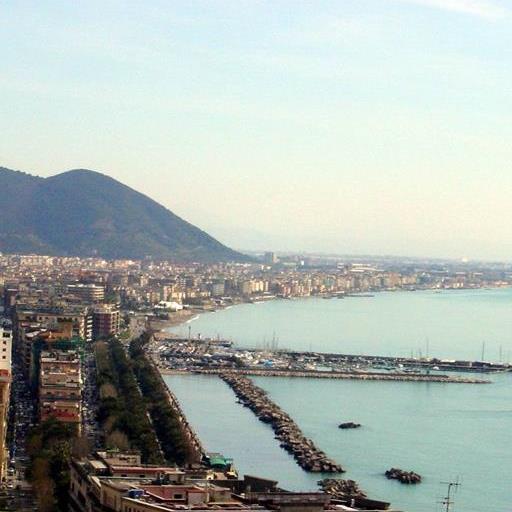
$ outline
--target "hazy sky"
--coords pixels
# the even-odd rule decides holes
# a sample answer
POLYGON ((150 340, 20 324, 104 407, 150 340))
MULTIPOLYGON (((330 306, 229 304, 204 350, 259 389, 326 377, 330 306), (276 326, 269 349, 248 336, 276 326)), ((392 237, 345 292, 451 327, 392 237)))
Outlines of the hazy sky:
POLYGON ((298 0, 124 1, 7 1, 0 2, 0 165, 46 176, 72 168, 97 169, 143 192, 236 248, 241 248, 511 259, 512 251, 512 3, 508 0, 298 0))

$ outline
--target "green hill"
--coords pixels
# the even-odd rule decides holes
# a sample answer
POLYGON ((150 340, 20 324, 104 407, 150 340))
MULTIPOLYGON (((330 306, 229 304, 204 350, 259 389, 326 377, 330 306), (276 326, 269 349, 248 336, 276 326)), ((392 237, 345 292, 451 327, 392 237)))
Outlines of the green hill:
POLYGON ((30 253, 140 259, 148 256, 157 259, 206 262, 219 261, 247 261, 247 257, 225 246, 203 231, 192 225, 148 197, 103 174, 88 170, 72 170, 47 178, 42 178, 0 167, 0 188, 2 192, 0 232, 0 251, 8 253, 30 253))

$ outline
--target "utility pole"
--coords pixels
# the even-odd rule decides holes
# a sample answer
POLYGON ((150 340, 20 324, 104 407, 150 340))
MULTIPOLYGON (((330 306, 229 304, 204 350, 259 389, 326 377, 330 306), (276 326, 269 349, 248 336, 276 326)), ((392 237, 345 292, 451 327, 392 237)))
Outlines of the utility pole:
POLYGON ((440 503, 446 507, 444 508, 445 512, 450 512, 451 506, 454 502, 452 498, 452 491, 453 489, 455 493, 457 489, 457 488, 461 486, 461 484, 457 478, 457 482, 440 482, 443 484, 447 485, 448 487, 446 498, 445 496, 440 503))

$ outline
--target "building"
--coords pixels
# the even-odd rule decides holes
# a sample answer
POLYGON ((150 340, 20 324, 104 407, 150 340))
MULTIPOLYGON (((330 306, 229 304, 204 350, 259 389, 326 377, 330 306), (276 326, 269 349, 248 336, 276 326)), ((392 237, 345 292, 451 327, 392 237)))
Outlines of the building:
POLYGON ((173 301, 161 301, 154 307, 155 311, 160 312, 175 312, 183 310, 183 305, 177 302, 173 301))
POLYGON ((162 512, 175 510, 214 511, 234 511, 247 512, 251 510, 265 512, 270 510, 286 512, 321 512, 329 508, 330 496, 322 492, 297 493, 278 490, 276 481, 245 475, 243 480, 222 478, 215 479, 215 472, 204 467, 185 469, 147 465, 142 465, 138 454, 106 451, 96 453, 94 458, 72 461, 70 475, 70 495, 76 510, 91 512, 162 512))
POLYGON ((279 260, 274 252, 265 252, 263 258, 265 264, 272 265, 278 263, 279 260))
POLYGON ((226 289, 224 280, 218 280, 211 283, 211 295, 214 297, 221 297, 225 295, 225 291, 226 289))
POLYGON ((42 328, 59 331, 64 330, 69 330, 69 337, 76 338, 80 338, 86 341, 92 341, 92 335, 93 319, 87 307, 83 306, 50 307, 42 308, 26 309, 18 306, 16 309, 15 320, 16 338, 18 338, 17 328, 21 324, 26 324, 37 325, 42 328))
POLYGON ((83 302, 89 304, 97 303, 103 301, 105 297, 105 290, 103 286, 92 284, 81 284, 73 284, 67 286, 67 291, 68 293, 77 297, 83 302))
POLYGON ((120 317, 120 312, 116 307, 110 306, 103 306, 95 308, 93 315, 93 339, 95 340, 102 339, 117 335, 119 333, 120 317))
POLYGON ((9 455, 6 443, 6 438, 9 409, 9 403, 11 380, 12 371, 11 366, 12 340, 12 335, 11 331, 4 327, 0 326, 0 481, 4 480, 6 474, 9 455))
POLYGON ((16 301, 19 291, 16 287, 5 287, 3 293, 3 303, 4 313, 6 316, 10 316, 14 310, 15 304, 16 306, 16 301))
POLYGON ((75 344, 80 341, 92 342, 92 331, 93 319, 92 315, 87 307, 78 306, 27 309, 17 306, 14 321, 14 334, 17 350, 23 363, 23 371, 33 382, 38 372, 37 368, 38 358, 33 352, 39 348, 51 349, 57 343, 69 341, 75 344))
POLYGON ((41 422, 53 416, 62 422, 75 424, 79 427, 81 420, 81 401, 82 387, 81 366, 78 352, 71 350, 53 350, 41 352, 40 359, 39 384, 39 414, 41 422))

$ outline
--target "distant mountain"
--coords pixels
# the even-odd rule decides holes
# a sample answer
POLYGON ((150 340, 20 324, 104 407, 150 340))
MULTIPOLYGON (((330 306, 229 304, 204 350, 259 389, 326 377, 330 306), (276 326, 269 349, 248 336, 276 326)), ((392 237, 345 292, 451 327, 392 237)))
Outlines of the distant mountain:
POLYGON ((249 258, 225 246, 207 234, 146 196, 101 173, 82 169, 69 171, 47 178, 38 177, 0 167, 0 252, 13 253, 32 253, 58 255, 97 256, 114 259, 118 258, 141 259, 148 256, 158 259, 205 262, 222 261, 244 261, 249 258))

